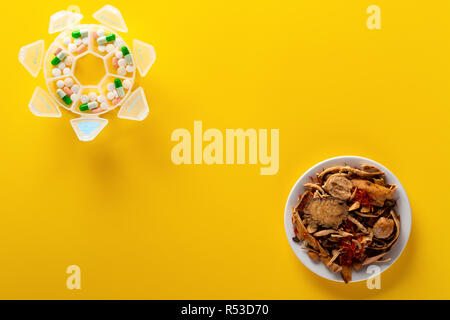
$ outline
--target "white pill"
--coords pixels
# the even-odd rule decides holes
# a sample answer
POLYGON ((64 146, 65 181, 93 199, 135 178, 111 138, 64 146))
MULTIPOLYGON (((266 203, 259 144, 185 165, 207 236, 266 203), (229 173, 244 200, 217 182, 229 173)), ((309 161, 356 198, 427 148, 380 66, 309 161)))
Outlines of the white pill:
POLYGON ((129 72, 133 72, 134 70, 134 66, 133 65, 129 65, 126 67, 126 71, 129 72))
POLYGON ((72 87, 74 83, 73 79, 71 78, 66 78, 64 81, 65 86, 70 87, 72 87))
POLYGON ((115 90, 115 86, 114 83, 108 83, 107 85, 107 89, 108 91, 112 91, 115 90))
POLYGON ((119 67, 117 71, 118 75, 123 76, 125 76, 127 72, 125 68, 123 67, 119 67))
POLYGON ((131 80, 127 79, 123 81, 122 84, 125 89, 130 89, 132 85, 131 80))
POLYGON ((63 74, 65 75, 69 75, 71 71, 69 67, 68 69, 67 67, 63 69, 63 74))
POLYGON ((97 32, 98 37, 101 37, 105 35, 103 34, 105 34, 103 29, 99 29, 97 32))
POLYGON ((55 78, 56 77, 61 75, 61 70, 58 68, 53 68, 52 70, 52 74, 55 78))
POLYGON ((114 97, 117 98, 118 96, 118 94, 116 90, 114 90, 113 93, 114 93, 114 97))
POLYGON ((123 53, 121 51, 117 51, 115 54, 115 56, 118 60, 119 59, 123 58, 123 53))
POLYGON ((109 52, 113 51, 115 49, 114 45, 110 44, 109 43, 106 47, 106 51, 109 52))
POLYGON ((70 96, 71 100, 75 101, 79 99, 79 98, 78 94, 73 93, 73 94, 70 96))
POLYGON ((74 52, 77 50, 77 46, 73 43, 72 43, 68 45, 68 48, 69 52, 73 53, 74 52))
POLYGON ((86 37, 82 39, 82 43, 88 45, 89 41, 88 37, 86 37))
POLYGON ((97 98, 97 101, 101 103, 105 102, 106 100, 104 96, 103 95, 99 95, 97 98))
POLYGON ((99 44, 98 49, 100 52, 103 52, 107 49, 106 48, 104 45, 100 45, 99 44))
POLYGON ((80 38, 76 38, 74 41, 74 44, 78 46, 82 43, 82 40, 80 38))
POLYGON ((88 102, 89 101, 89 97, 86 95, 82 95, 81 98, 81 102, 84 104, 88 102))
POLYGON ((119 59, 118 64, 120 67, 125 67, 127 64, 126 60, 122 58, 123 59, 119 59))
POLYGON ((72 65, 73 61, 73 58, 70 56, 68 56, 64 61, 64 63, 67 65, 65 66, 69 66, 72 65))
POLYGON ((118 38, 116 38, 115 42, 114 40, 114 45, 117 47, 122 46, 124 43, 122 39, 118 38))
POLYGON ((56 84, 58 88, 63 88, 64 86, 64 81, 62 80, 58 80, 56 84))
POLYGON ((64 62, 60 62, 57 66, 59 69, 63 70, 66 66, 64 62))
POLYGON ((90 92, 88 95, 90 101, 95 101, 97 98, 97 96, 95 92, 90 92))
POLYGON ((71 38, 69 37, 64 37, 63 43, 67 46, 68 45, 71 43, 71 38))
POLYGON ((114 99, 114 93, 111 91, 107 93, 107 99, 110 100, 114 99))
POLYGON ((76 93, 78 94, 80 90, 80 86, 76 84, 74 84, 71 88, 72 92, 76 93))
POLYGON ((100 106, 101 108, 106 109, 108 108, 108 103, 106 102, 102 102, 100 106))

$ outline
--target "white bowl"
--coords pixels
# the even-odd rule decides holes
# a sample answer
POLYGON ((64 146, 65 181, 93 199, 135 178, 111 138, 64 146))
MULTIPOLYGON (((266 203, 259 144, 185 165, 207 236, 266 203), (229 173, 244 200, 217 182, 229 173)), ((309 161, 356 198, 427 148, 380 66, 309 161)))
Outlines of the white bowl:
MULTIPOLYGON (((292 208, 298 203, 298 195, 305 191, 304 184, 310 181, 310 177, 314 177, 324 169, 334 166, 343 165, 348 165, 352 167, 360 167, 363 165, 372 165, 382 170, 385 174, 386 183, 398 185, 394 198, 397 202, 395 209, 396 213, 400 216, 400 234, 398 239, 392 248, 389 254, 384 257, 392 259, 388 262, 375 264, 380 268, 380 273, 389 268, 396 260, 400 255, 407 244, 411 228, 411 210, 408 198, 404 188, 399 181, 388 169, 374 161, 366 158, 355 156, 341 156, 326 160, 315 165, 303 174, 293 187, 288 198, 285 209, 284 222, 286 234, 290 245, 292 249, 300 261, 309 269, 321 277, 338 282, 343 282, 340 272, 334 273, 327 268, 321 261, 317 262, 310 259, 306 250, 302 249, 303 245, 292 240, 294 236, 292 217, 292 208)), ((377 274, 372 272, 367 271, 368 266, 363 266, 358 272, 352 271, 352 282, 363 281, 377 274)))

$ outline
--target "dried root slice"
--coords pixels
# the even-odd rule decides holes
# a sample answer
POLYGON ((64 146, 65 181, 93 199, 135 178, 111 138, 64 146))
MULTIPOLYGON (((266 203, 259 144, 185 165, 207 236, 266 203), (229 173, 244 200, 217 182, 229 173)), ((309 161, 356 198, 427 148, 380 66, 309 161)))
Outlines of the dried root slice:
POLYGON ((313 224, 310 224, 306 226, 307 231, 312 234, 317 231, 318 228, 317 225, 313 224))
POLYGON ((360 208, 360 203, 361 202, 357 201, 355 202, 349 207, 348 211, 352 211, 356 210, 360 208))
POLYGON ((319 254, 313 251, 308 251, 307 253, 310 258, 314 261, 316 261, 320 259, 320 258, 319 254))
POLYGON ((370 244, 372 242, 373 238, 373 234, 372 230, 369 229, 369 234, 365 236, 362 237, 361 241, 361 245, 366 246, 370 244))
POLYGON ((329 235, 335 233, 339 233, 339 231, 332 229, 324 229, 326 230, 321 230, 315 233, 314 234, 315 237, 320 237, 329 235))
POLYGON ((356 179, 352 179, 353 186, 360 190, 366 191, 371 197, 373 202, 372 204, 379 207, 383 207, 385 200, 392 200, 395 193, 395 189, 391 189, 374 183, 368 180, 356 179))
POLYGON ((319 250, 319 246, 318 242, 306 229, 298 213, 296 211, 293 215, 293 219, 294 227, 296 228, 297 232, 297 237, 302 240, 305 240, 313 249, 318 250, 319 250))
POLYGON ((352 266, 355 271, 359 271, 362 265, 362 263, 358 262, 353 262, 352 266))
POLYGON ((345 231, 339 230, 338 233, 340 234, 333 234, 330 236, 334 237, 339 238, 351 236, 351 237, 355 236, 353 234, 345 231))
POLYGON ((382 260, 378 260, 373 263, 383 263, 388 262, 392 260, 391 258, 389 258, 382 260))
POLYGON ((333 272, 338 272, 342 270, 342 267, 334 263, 329 263, 331 259, 329 256, 325 257, 323 257, 321 256, 322 263, 326 266, 333 272))
POLYGON ((378 217, 378 215, 372 214, 367 214, 356 211, 354 213, 362 217, 370 218, 374 218, 378 217))
POLYGON ((352 267, 349 265, 344 265, 342 266, 341 275, 342 277, 346 284, 347 283, 352 280, 352 267))
POLYGON ((306 188, 309 188, 313 190, 320 191, 318 192, 322 195, 326 195, 326 193, 322 187, 318 184, 312 183, 308 183, 304 184, 305 189, 306 188))
POLYGON ((336 259, 337 259, 341 252, 340 250, 333 250, 333 255, 327 265, 328 268, 336 259))
POLYGON ((299 202, 296 207, 294 207, 293 213, 298 212, 299 214, 303 213, 304 208, 305 208, 309 201, 313 198, 313 194, 308 190, 306 190, 303 194, 299 202))
POLYGON ((353 217, 349 215, 347 218, 349 219, 347 220, 349 220, 356 225, 358 229, 362 231, 363 233, 367 234, 369 233, 367 229, 356 219, 353 217))
POLYGON ((331 167, 324 170, 319 174, 317 174, 319 181, 322 181, 323 177, 329 173, 346 172, 362 177, 366 178, 384 175, 384 172, 374 167, 377 170, 372 172, 373 171, 365 171, 354 168, 352 168, 349 166, 334 166, 336 167, 331 167))
POLYGON ((390 252, 389 250, 378 255, 371 257, 366 258, 362 264, 363 266, 368 265, 377 261, 384 256, 390 252))
POLYGON ((390 215, 391 215, 394 221, 396 228, 396 234, 393 239, 387 246, 388 248, 394 244, 398 238, 400 234, 400 221, 399 221, 397 216, 394 210, 392 208, 390 211, 390 215))

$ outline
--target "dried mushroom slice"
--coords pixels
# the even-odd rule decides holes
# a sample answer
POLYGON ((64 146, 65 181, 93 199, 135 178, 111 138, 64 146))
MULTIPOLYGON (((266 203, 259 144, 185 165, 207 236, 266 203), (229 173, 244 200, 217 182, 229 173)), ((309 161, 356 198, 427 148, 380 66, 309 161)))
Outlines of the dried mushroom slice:
POLYGON ((394 224, 395 224, 393 219, 388 219, 384 217, 380 217, 374 225, 373 228, 373 232, 375 237, 381 239, 385 239, 389 237, 392 233, 394 230, 394 224))
POLYGON ((348 179, 346 175, 338 173, 330 176, 326 181, 323 187, 324 190, 326 191, 332 196, 338 199, 344 200, 348 200, 352 195, 351 190, 353 186, 352 182, 348 179))
POLYGON ((309 202, 305 208, 304 211, 306 215, 306 219, 308 223, 316 224, 325 227, 337 228, 347 217, 347 207, 344 201, 339 199, 331 198, 322 199, 318 198, 312 198, 309 202))

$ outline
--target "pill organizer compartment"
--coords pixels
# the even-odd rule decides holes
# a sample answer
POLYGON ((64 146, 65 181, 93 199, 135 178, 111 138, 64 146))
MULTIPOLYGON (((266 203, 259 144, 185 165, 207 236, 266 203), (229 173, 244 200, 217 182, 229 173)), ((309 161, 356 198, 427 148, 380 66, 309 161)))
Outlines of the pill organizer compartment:
POLYGON ((91 40, 90 43, 91 47, 91 51, 101 56, 106 56, 117 49, 118 46, 124 43, 123 39, 118 35, 116 31, 110 29, 103 26, 92 25, 90 31, 90 36, 91 40), (98 44, 98 38, 100 37, 98 34, 99 30, 103 30, 104 37, 113 34, 115 35, 115 40, 109 41, 102 45, 98 44))
POLYGON ((115 66, 113 62, 113 61, 116 57, 117 61, 116 60, 117 65, 122 58, 117 58, 116 55, 119 51, 121 54, 121 50, 122 49, 118 48, 116 50, 105 57, 105 60, 106 68, 109 73, 123 77, 130 77, 130 78, 134 77, 136 70, 132 53, 129 54, 131 54, 133 63, 131 64, 132 70, 127 69, 128 65, 124 66, 125 67, 115 66), (126 72, 121 74, 119 71, 119 68, 123 68, 126 72))
POLYGON ((110 108, 109 107, 101 112, 91 110, 85 111, 81 111, 79 107, 85 103, 88 103, 94 101, 97 101, 99 108, 101 103, 98 99, 102 94, 99 89, 95 86, 83 86, 81 92, 80 97, 76 103, 75 102, 72 108, 72 112, 77 113, 81 115, 98 115, 106 112, 110 110, 110 108), (91 94, 94 93, 96 97, 93 101, 90 97, 90 93, 91 94), (87 96, 88 98, 87 102, 85 101, 83 96, 87 96))
POLYGON ((75 59, 71 54, 67 53, 67 57, 62 61, 68 69, 68 73, 64 75, 64 69, 60 69, 60 73, 54 74, 52 69, 59 69, 58 66, 59 64, 54 66, 51 62, 55 57, 54 52, 58 47, 62 48, 59 43, 55 41, 48 49, 44 59, 44 75, 45 79, 49 79, 63 77, 71 76, 73 73, 73 67, 75 59), (66 62, 70 63, 67 66, 66 62))
POLYGON ((108 75, 102 82, 99 87, 100 91, 106 97, 107 101, 112 108, 118 107, 123 104, 123 103, 128 97, 130 93, 130 89, 133 85, 133 79, 131 78, 115 76, 116 75, 108 75), (119 99, 121 100, 113 100, 118 97, 116 97, 109 99, 113 96, 109 93, 111 92, 113 93, 118 90, 115 87, 114 83, 115 79, 120 79, 124 92, 124 96, 119 99), (125 86, 124 84, 125 81, 125 86))
POLYGON ((60 105, 67 109, 71 109, 75 104, 76 103, 76 99, 72 99, 72 104, 68 105, 61 99, 57 93, 57 90, 60 89, 64 90, 64 87, 68 87, 71 91, 74 86, 77 86, 81 90, 81 86, 74 77, 70 76, 63 76, 47 80, 47 86, 51 94, 58 103, 60 105), (65 83, 63 87, 59 88, 58 85, 58 81, 61 81, 65 83), (70 83, 67 82, 67 79, 72 79, 72 84, 69 86, 70 83))
POLYGON ((89 48, 90 42, 90 25, 77 25, 66 30, 59 35, 57 39, 60 44, 62 44, 63 48, 73 56, 75 57, 83 54, 87 52, 89 48), (81 30, 88 30, 87 36, 83 37, 75 38, 72 36, 72 32, 80 31, 81 30))

